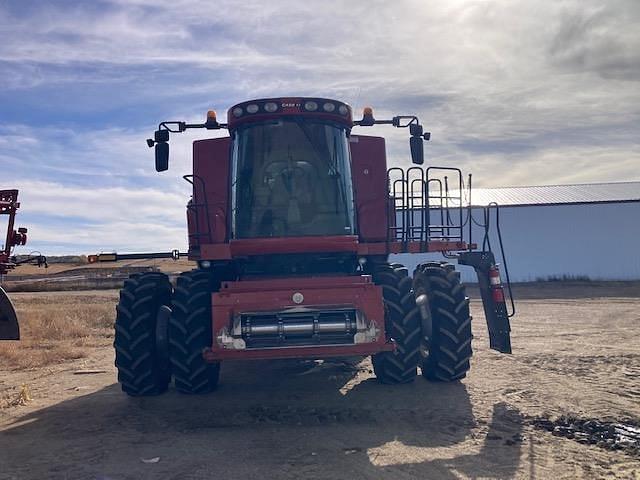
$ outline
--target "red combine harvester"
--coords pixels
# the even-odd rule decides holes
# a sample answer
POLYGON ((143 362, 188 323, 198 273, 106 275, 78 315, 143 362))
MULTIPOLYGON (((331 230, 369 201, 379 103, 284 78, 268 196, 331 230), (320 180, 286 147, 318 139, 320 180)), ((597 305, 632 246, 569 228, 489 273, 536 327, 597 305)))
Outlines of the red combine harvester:
POLYGON ((413 163, 423 164, 423 141, 430 139, 415 116, 396 116, 389 120, 376 120, 370 107, 365 109, 362 119, 354 122, 350 105, 324 98, 277 98, 246 101, 230 108, 226 124, 218 123, 215 112, 208 112, 206 123, 163 122, 147 144, 155 147, 156 171, 168 170, 169 134, 196 128, 228 130, 229 136, 193 142, 193 174, 184 177, 192 184, 193 194, 187 205, 189 257, 198 267, 180 275, 174 288, 165 274, 153 273, 134 276, 125 282, 117 309, 115 345, 119 381, 128 395, 152 395, 164 392, 173 377, 177 390, 186 393, 207 393, 217 386, 221 361, 371 355, 375 374, 382 383, 395 384, 413 381, 420 365, 423 376, 433 381, 453 381, 465 377, 472 353, 469 302, 454 266, 445 262, 422 263, 410 274, 402 265, 389 262, 389 254, 438 252, 476 269, 493 350, 511 353, 509 318, 497 265, 490 249, 479 250, 471 241, 471 207, 463 202, 463 177, 459 168, 387 168, 384 138, 352 134, 352 128, 384 124, 409 129, 413 163), (449 187, 448 176, 458 179, 457 190, 449 187))
MULTIPOLYGON (((40 255, 30 256, 25 259, 19 260, 12 256, 13 247, 25 245, 27 241, 27 229, 23 227, 14 230, 15 218, 18 209, 20 205, 18 201, 18 190, 0 190, 0 216, 6 215, 8 218, 5 242, 0 251, 0 278, 18 265, 25 263, 35 263, 39 265, 46 265, 46 258, 40 255)), ((12 304, 4 289, 0 285, 0 340, 19 340, 20 336, 19 325, 15 309, 12 304)))

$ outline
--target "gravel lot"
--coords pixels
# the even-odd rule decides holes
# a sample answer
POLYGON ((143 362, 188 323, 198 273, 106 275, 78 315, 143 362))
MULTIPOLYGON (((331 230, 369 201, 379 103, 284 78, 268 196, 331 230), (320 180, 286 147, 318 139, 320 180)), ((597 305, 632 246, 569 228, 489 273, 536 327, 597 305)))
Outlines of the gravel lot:
MULTIPOLYGON (((85 357, 33 369, 8 369, 0 378, 0 470, 0 479, 155 479, 159 478, 352 479, 438 479, 515 478, 519 479, 640 478, 640 453, 632 447, 610 451, 605 444, 555 427, 620 424, 632 431, 640 419, 640 292, 637 285, 599 289, 593 286, 582 289, 561 287, 531 288, 520 297, 518 316, 512 321, 514 353, 510 357, 490 351, 480 303, 473 301, 475 355, 469 376, 459 384, 432 384, 420 378, 411 385, 394 387, 377 384, 371 372, 369 361, 347 360, 324 362, 279 361, 224 364, 219 391, 205 396, 183 396, 172 390, 157 398, 133 399, 123 394, 116 383, 112 349, 102 342, 85 342, 85 357), (18 404, 23 383, 33 400, 18 404), (78 369, 98 372, 77 375, 78 369)), ((38 304, 44 309, 58 298, 68 302, 70 296, 115 304, 116 291, 48 294, 28 293, 11 295, 19 310, 38 304), (47 302, 36 301, 49 294, 47 302)))

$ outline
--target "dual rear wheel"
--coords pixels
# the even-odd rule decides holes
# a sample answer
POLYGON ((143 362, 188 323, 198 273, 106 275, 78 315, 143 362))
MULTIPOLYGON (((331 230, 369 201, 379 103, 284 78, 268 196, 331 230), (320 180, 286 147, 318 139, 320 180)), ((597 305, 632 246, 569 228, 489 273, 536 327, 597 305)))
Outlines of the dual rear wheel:
POLYGON ((166 390, 173 374, 176 389, 183 393, 196 394, 212 391, 218 384, 220 363, 206 363, 202 355, 203 351, 211 345, 211 293, 216 286, 208 273, 199 270, 180 274, 174 292, 166 274, 150 273, 133 276, 125 281, 116 310, 115 335, 114 344, 116 355, 115 364, 118 370, 118 378, 124 392, 132 396, 146 396, 162 394, 166 390), (160 310, 170 308, 170 314, 167 319, 160 310))
POLYGON ((382 287, 385 310, 385 329, 396 345, 395 351, 375 354, 372 359, 375 374, 380 382, 390 384, 410 383, 417 375, 417 366, 421 367, 422 375, 430 381, 454 381, 464 378, 470 367, 472 332, 468 298, 459 276, 452 265, 445 262, 428 262, 417 266, 412 280, 408 275, 407 269, 399 264, 382 264, 373 271, 373 282, 382 287), (416 304, 416 298, 425 294, 426 303, 422 309, 416 304))

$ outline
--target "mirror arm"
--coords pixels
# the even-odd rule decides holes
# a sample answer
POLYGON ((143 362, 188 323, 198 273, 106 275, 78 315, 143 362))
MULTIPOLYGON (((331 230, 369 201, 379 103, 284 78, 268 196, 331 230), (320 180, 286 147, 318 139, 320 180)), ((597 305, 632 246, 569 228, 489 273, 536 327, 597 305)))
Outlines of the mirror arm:
POLYGON ((361 120, 352 122, 354 126, 391 125, 398 128, 410 128, 411 136, 420 136, 426 141, 430 141, 430 132, 423 132, 417 116, 411 115, 394 116, 391 120, 376 120, 370 117, 365 117, 361 120))
POLYGON ((197 128, 203 128, 210 130, 228 128, 227 124, 218 123, 215 117, 215 112, 209 111, 206 122, 201 124, 191 124, 181 121, 168 121, 162 122, 158 125, 158 129, 154 133, 154 138, 147 139, 146 142, 149 148, 155 147, 156 165, 156 172, 164 171, 168 169, 169 143, 170 133, 182 133, 188 129, 197 128))
POLYGON ((228 125, 223 123, 211 122, 207 122, 200 124, 191 124, 181 121, 167 121, 159 123, 158 130, 156 130, 154 139, 147 139, 146 142, 149 148, 153 147, 155 144, 159 143, 168 142, 169 138, 169 134, 163 132, 175 133, 182 133, 188 129, 203 128, 210 130, 219 129, 227 129, 228 125))
POLYGON ((414 115, 405 115, 395 116, 390 120, 377 120, 373 117, 373 113, 371 109, 365 109, 362 120, 352 122, 354 126, 391 125, 398 128, 409 128, 410 132, 410 144, 412 160, 414 164, 424 164, 424 159, 423 146, 422 141, 430 141, 430 132, 424 132, 423 127, 420 123, 418 117, 414 115))

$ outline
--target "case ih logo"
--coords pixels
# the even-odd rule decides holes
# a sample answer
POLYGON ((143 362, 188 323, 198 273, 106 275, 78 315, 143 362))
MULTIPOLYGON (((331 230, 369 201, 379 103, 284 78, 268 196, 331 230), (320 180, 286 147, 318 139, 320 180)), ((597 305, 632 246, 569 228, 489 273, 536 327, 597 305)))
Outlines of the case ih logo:
POLYGON ((302 104, 302 100, 299 98, 281 98, 281 107, 284 112, 297 112, 301 110, 302 104))

